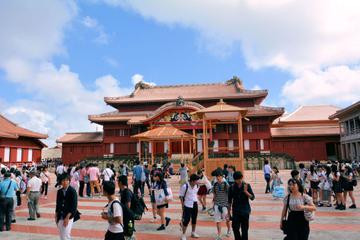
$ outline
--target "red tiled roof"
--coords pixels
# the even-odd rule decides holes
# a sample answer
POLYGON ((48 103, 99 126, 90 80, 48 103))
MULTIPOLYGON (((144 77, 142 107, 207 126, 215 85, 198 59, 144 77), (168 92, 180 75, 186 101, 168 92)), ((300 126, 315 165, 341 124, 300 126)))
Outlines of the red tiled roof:
POLYGON ((101 123, 104 122, 124 121, 128 121, 130 123, 138 122, 147 118, 148 114, 152 113, 148 111, 144 111, 124 112, 120 112, 117 110, 115 111, 109 112, 101 114, 93 115, 89 115, 88 118, 91 122, 101 123))
POLYGON ((109 104, 118 104, 148 102, 161 102, 174 101, 180 96, 189 101, 193 100, 210 99, 228 99, 251 98, 259 97, 260 98, 265 98, 268 94, 267 90, 245 90, 239 82, 233 81, 228 81, 225 83, 199 84, 180 85, 158 86, 152 86, 144 84, 137 85, 135 90, 131 95, 118 97, 105 97, 105 102, 109 104))
POLYGON ((281 116, 284 112, 284 108, 280 107, 272 107, 256 105, 253 107, 247 107, 248 111, 246 115, 246 117, 265 116, 281 116))
POLYGON ((312 136, 323 136, 334 135, 338 135, 340 134, 340 130, 339 126, 335 125, 331 126, 314 126, 294 127, 285 127, 271 128, 271 133, 272 137, 293 137, 312 136))
POLYGON ((56 140, 59 143, 99 143, 103 141, 103 133, 101 132, 80 132, 78 133, 67 133, 61 137, 56 140))
POLYGON ((355 111, 360 111, 360 101, 359 101, 347 107, 337 111, 328 118, 330 119, 341 118, 347 116, 345 115, 350 114, 355 111))
POLYGON ((294 122, 313 121, 324 121, 329 120, 329 116, 335 113, 339 108, 335 106, 329 105, 319 105, 315 106, 302 106, 297 109, 293 112, 284 117, 280 118, 280 122, 294 122))
POLYGON ((175 139, 188 138, 186 139, 193 138, 193 136, 172 126, 162 126, 147 131, 142 133, 137 134, 132 136, 133 138, 144 139, 149 139, 147 140, 153 139, 160 140, 175 139))
POLYGON ((35 132, 21 127, 6 118, 2 115, 0 115, 0 136, 6 138, 10 138, 27 137, 40 139, 44 139, 48 138, 48 135, 35 132))

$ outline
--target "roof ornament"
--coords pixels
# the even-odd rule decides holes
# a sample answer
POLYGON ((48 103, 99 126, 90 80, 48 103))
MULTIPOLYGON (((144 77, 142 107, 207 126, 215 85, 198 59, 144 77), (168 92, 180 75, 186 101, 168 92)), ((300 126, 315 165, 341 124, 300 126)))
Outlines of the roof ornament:
POLYGON ((183 97, 181 96, 179 96, 176 101, 176 106, 184 106, 185 105, 185 101, 183 97))
POLYGON ((237 76, 233 76, 232 78, 226 81, 227 86, 228 85, 235 84, 239 84, 241 87, 243 84, 243 83, 241 79, 237 76))
POLYGON ((139 88, 142 89, 148 89, 152 87, 151 84, 149 84, 143 81, 139 81, 135 86, 135 89, 139 88))

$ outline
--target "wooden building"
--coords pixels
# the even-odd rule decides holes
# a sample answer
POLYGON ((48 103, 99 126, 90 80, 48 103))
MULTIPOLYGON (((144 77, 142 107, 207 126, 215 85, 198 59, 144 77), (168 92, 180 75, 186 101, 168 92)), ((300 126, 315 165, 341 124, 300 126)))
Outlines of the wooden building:
POLYGON ((42 148, 47 146, 39 139, 45 139, 49 136, 42 134, 23 128, 12 122, 0 114, 0 163, 8 166, 13 165, 21 165, 25 163, 30 164, 34 162, 41 162, 41 152, 42 148))
POLYGON ((272 141, 271 150, 275 152, 284 152, 293 157, 296 161, 327 160, 333 160, 338 159, 340 155, 339 142, 340 131, 337 120, 329 120, 329 116, 335 113, 339 108, 327 105, 320 105, 318 106, 302 106, 290 114, 275 120, 271 129, 272 141))
POLYGON ((136 85, 134 90, 130 95, 117 97, 104 97, 105 103, 115 108, 115 111, 88 116, 90 122, 99 124, 103 126, 103 133, 75 133, 66 134, 57 140, 63 145, 63 162, 68 163, 78 162, 86 158, 97 157, 113 157, 130 156, 148 161, 155 159, 166 157, 173 159, 184 159, 193 160, 206 156, 213 159, 226 158, 230 159, 241 158, 241 153, 238 146, 242 146, 244 155, 255 154, 286 153, 297 161, 324 160, 337 156, 338 151, 339 131, 336 120, 331 120, 327 118, 337 110, 332 107, 326 108, 304 107, 287 117, 280 118, 284 112, 284 108, 278 107, 270 107, 261 105, 268 94, 267 90, 246 90, 239 78, 235 77, 223 83, 155 86, 140 82, 136 85), (154 138, 148 141, 141 141, 147 138, 139 133, 165 126, 170 126, 180 130, 192 137, 183 141, 172 139, 158 141, 154 138), (195 114, 214 108, 219 108, 223 104, 230 109, 238 108, 247 112, 240 118, 236 117, 230 121, 225 118, 226 113, 219 113, 215 120, 208 119, 205 125, 201 114, 195 114), (207 139, 207 152, 203 153, 205 146, 204 139, 207 139), (242 119, 241 128, 238 127, 238 119, 242 119), (238 145, 241 138, 242 145, 238 145), (240 128, 242 133, 237 134, 240 128))
MULTIPOLYGON (((152 151, 156 156, 169 155, 174 157, 181 152, 181 142, 177 141, 165 142, 156 142, 140 146, 138 139, 132 138, 132 136, 160 126, 170 125, 193 136, 196 141, 190 142, 186 140, 183 144, 183 151, 187 153, 192 149, 191 155, 194 157, 203 151, 203 122, 194 112, 216 105, 221 100, 229 105, 246 109, 246 119, 243 123, 242 132, 245 152, 269 152, 271 143, 270 127, 273 121, 284 113, 284 108, 262 106, 261 104, 268 94, 267 90, 247 90, 237 77, 222 83, 161 86, 152 86, 142 82, 137 84, 134 91, 129 96, 113 97, 105 97, 105 103, 117 109, 111 112, 88 116, 91 122, 103 125, 103 135, 101 143, 93 147, 106 156, 132 155, 136 157, 140 153, 143 159, 150 159, 152 151)), ((211 156, 218 156, 231 153, 236 154, 238 143, 238 128, 236 123, 230 124, 225 123, 209 124, 208 137, 211 147, 211 156)), ((63 159, 65 163, 77 162, 86 156, 90 157, 96 155, 84 142, 75 142, 67 138, 72 134, 67 134, 58 140, 63 146, 63 159)), ((94 140, 87 139, 88 133, 78 134, 79 139, 86 139, 90 142, 94 140)))

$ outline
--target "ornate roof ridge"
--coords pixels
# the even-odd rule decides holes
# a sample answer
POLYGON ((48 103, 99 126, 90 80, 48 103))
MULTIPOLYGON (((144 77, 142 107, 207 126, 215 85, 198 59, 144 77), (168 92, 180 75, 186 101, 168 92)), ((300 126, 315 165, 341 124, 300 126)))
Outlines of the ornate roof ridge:
POLYGON ((98 133, 99 134, 103 134, 103 132, 99 131, 94 131, 90 132, 66 132, 65 135, 68 134, 93 134, 98 133))

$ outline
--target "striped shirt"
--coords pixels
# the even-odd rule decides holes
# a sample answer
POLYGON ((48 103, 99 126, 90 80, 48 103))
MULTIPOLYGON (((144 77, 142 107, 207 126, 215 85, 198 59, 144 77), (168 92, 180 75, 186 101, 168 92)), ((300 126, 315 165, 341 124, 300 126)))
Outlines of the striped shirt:
POLYGON ((213 189, 214 197, 214 201, 215 205, 224 207, 228 207, 228 194, 229 186, 227 182, 224 181, 221 183, 216 182, 214 185, 213 189))

